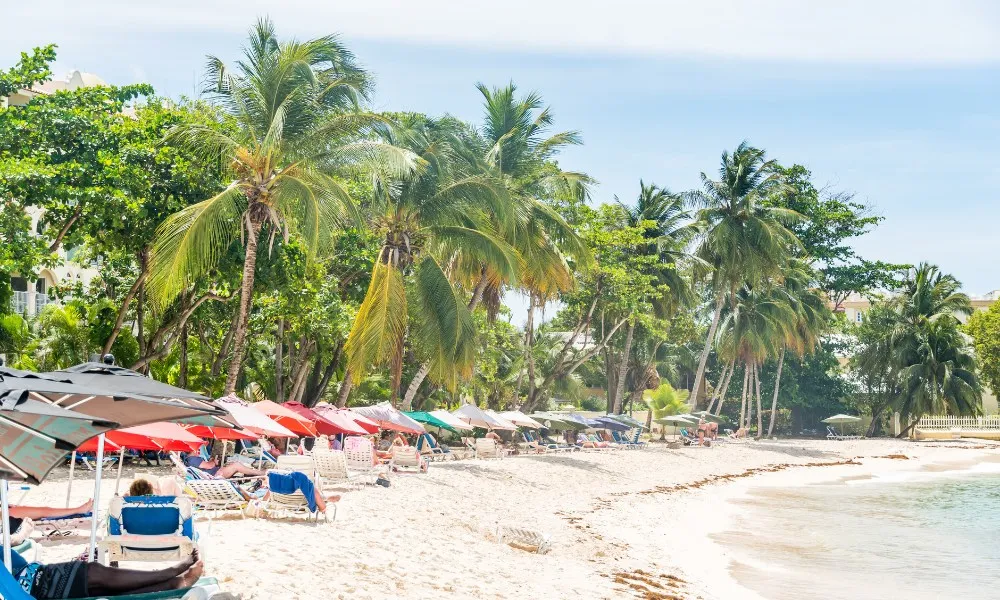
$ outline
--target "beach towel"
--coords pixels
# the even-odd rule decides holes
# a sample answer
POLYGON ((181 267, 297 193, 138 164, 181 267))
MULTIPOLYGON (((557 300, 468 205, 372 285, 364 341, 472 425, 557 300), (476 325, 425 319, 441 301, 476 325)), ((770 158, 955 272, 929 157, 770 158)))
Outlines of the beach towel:
POLYGON ((308 505, 311 512, 316 512, 317 508, 315 500, 315 491, 314 484, 305 473, 297 472, 293 472, 285 474, 272 471, 268 473, 268 486, 271 491, 280 494, 289 495, 294 493, 299 490, 306 499, 308 505))

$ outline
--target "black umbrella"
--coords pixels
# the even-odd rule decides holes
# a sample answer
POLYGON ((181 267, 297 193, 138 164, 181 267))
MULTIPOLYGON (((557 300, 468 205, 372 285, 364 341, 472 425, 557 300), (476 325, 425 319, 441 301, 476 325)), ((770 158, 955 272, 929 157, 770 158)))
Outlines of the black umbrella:
POLYGON ((73 406, 60 402, 62 406, 103 418, 112 419, 126 427, 164 421, 224 427, 237 427, 225 410, 212 405, 210 398, 157 381, 125 368, 97 363, 84 363, 64 370, 43 373, 44 376, 62 380, 72 384, 94 389, 105 390, 115 395, 117 402, 111 403, 97 399, 73 406), (128 400, 139 401, 140 405, 128 400))

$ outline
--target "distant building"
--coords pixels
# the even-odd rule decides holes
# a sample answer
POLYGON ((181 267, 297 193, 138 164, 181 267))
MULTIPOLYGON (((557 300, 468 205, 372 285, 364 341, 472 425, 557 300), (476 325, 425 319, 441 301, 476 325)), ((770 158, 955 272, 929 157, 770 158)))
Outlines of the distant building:
MULTIPOLYGON (((41 270, 37 277, 28 278, 16 275, 12 277, 13 296, 12 301, 12 309, 18 314, 33 316, 39 314, 46 305, 54 301, 50 294, 56 287, 67 287, 78 282, 87 287, 99 272, 90 265, 82 265, 73 260, 76 251, 62 247, 57 253, 59 259, 58 266, 41 270)), ((29 90, 21 90, 5 98, 0 98, 0 110, 27 104, 32 98, 65 90, 69 91, 84 87, 107 85, 101 78, 95 75, 73 70, 66 78, 59 80, 51 80, 35 86, 29 90)), ((39 222, 43 213, 36 209, 28 209, 32 229, 37 235, 40 230, 39 222)))

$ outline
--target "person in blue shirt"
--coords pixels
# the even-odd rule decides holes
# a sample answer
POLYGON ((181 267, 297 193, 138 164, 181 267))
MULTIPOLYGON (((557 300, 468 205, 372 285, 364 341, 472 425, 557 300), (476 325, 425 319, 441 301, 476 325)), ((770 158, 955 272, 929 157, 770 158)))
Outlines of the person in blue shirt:
POLYGON ((170 568, 153 571, 131 570, 105 566, 95 562, 76 561, 46 564, 28 562, 17 551, 11 550, 12 573, 23 589, 36 599, 43 600, 62 598, 84 598, 94 596, 108 596, 174 590, 193 586, 201 576, 204 566, 196 551, 185 560, 170 568))

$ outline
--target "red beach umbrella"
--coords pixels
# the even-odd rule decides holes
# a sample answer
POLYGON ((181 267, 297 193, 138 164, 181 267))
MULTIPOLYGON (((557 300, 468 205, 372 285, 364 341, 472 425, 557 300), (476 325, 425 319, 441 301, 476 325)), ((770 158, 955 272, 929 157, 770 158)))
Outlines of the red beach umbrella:
POLYGON ((298 402, 287 402, 281 406, 310 420, 315 426, 319 434, 326 435, 337 435, 341 434, 352 435, 365 435, 369 433, 352 420, 336 412, 329 411, 324 416, 298 402))

